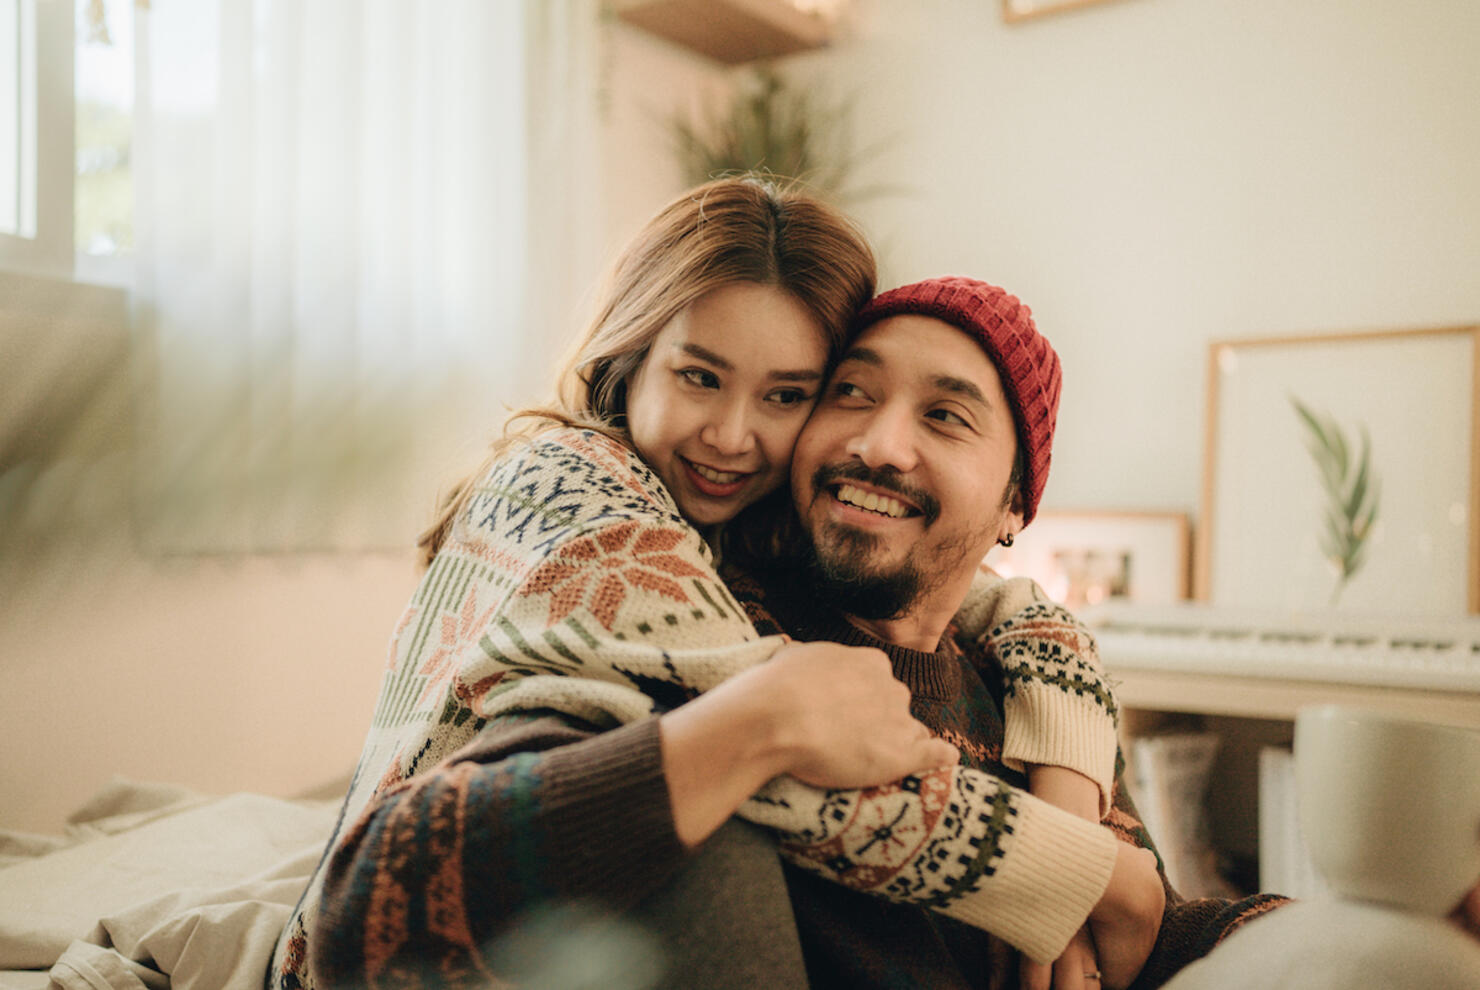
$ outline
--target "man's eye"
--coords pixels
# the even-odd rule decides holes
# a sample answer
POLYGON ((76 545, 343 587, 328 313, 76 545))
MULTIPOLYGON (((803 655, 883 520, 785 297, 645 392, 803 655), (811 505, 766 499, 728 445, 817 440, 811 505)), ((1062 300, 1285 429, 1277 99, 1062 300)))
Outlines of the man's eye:
POLYGON ((833 396, 840 398, 864 398, 865 394, 859 386, 847 381, 839 381, 834 384, 831 389, 833 396))
POLYGON ((792 406, 804 403, 811 399, 811 395, 802 389, 789 388, 775 390, 767 396, 767 401, 784 406, 792 406))
POLYGON ((927 417, 932 418, 947 424, 963 426, 969 426, 969 424, 960 416, 945 409, 934 409, 927 412, 927 417))
POLYGON ((697 387, 709 389, 718 388, 720 384, 718 376, 706 369, 698 368, 683 368, 675 373, 686 382, 697 387))

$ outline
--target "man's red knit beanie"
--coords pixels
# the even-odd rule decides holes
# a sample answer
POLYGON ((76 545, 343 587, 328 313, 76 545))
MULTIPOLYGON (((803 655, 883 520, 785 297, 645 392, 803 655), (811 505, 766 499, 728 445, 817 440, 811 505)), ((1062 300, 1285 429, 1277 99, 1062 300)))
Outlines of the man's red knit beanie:
POLYGON ((1048 341, 1037 332, 1028 307, 1000 287, 963 277, 940 277, 917 282, 882 293, 864 307, 855 320, 855 333, 891 315, 915 314, 933 317, 956 326, 976 338, 995 365, 1012 409, 1026 469, 1021 489, 1024 508, 1024 526, 1034 517, 1045 486, 1051 460, 1051 449, 1062 380, 1060 360, 1048 341))

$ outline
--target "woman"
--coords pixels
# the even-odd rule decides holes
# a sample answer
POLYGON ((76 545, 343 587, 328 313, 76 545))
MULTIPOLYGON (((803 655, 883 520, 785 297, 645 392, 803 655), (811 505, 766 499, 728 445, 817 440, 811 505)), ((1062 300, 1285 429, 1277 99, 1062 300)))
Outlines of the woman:
MULTIPOLYGON (((677 863, 735 812, 783 833, 795 862, 813 863, 818 843, 834 837, 797 827, 827 801, 856 800, 863 789, 956 761, 956 751, 913 719, 878 652, 759 636, 714 571, 712 551, 698 530, 783 506, 791 450, 853 313, 873 294, 873 258, 863 238, 837 213, 809 197, 752 180, 720 180, 683 195, 658 214, 617 262, 597 316, 563 375, 556 407, 529 413, 454 496, 424 541, 430 567, 395 633, 391 661, 370 734, 330 849, 279 945, 272 973, 280 986, 386 980, 422 967, 444 975, 482 973, 481 947, 517 913, 545 899, 579 895, 629 905, 661 887, 677 863), (757 731, 740 742, 788 740, 763 752, 738 752, 734 766, 684 769, 681 726, 693 727, 696 712, 725 709, 754 715, 757 731)), ((1017 758, 1070 766, 1100 783, 1104 807, 1114 758, 1113 713, 1101 708, 1093 739, 1073 739, 1072 754, 1041 747, 1017 758)), ((965 632, 982 632, 1030 600, 1017 585, 987 582, 972 606, 965 632)), ((894 788, 901 809, 921 799, 894 788)))

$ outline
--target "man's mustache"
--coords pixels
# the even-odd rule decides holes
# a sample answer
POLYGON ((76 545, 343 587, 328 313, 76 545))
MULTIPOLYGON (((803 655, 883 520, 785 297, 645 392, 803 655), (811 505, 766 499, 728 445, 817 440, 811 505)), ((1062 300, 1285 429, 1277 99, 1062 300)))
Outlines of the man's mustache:
POLYGON ((819 491, 836 482, 843 481, 863 482, 879 489, 888 491, 908 501, 920 509, 927 527, 935 522, 940 514, 940 505, 937 499, 929 493, 904 481, 901 472, 891 467, 873 469, 858 461, 852 461, 842 464, 822 465, 817 468, 812 477, 813 490, 819 491))

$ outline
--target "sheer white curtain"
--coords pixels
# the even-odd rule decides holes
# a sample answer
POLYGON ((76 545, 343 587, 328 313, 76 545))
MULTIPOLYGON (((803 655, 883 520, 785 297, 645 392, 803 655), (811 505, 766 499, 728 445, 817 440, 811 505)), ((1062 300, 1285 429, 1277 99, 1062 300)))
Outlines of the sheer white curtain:
POLYGON ((140 500, 154 545, 189 550, 265 550, 408 545, 436 494, 492 435, 505 410, 544 396, 556 356, 572 333, 567 302, 592 278, 590 238, 582 236, 596 182, 598 26, 595 0, 155 0, 140 21, 136 127, 137 323, 147 355, 139 436, 145 452, 140 500))

